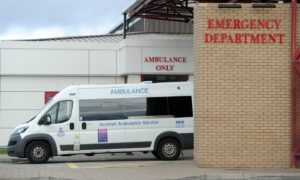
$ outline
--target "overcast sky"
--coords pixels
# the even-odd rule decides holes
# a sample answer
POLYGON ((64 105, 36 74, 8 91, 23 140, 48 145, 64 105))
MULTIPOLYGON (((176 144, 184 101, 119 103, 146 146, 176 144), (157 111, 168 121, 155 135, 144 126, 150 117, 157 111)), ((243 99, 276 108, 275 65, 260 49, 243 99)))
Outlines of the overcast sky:
POLYGON ((128 6, 132 4, 135 0, 0 0, 0 40, 7 39, 23 39, 55 37, 66 36, 103 34, 106 33, 122 21, 123 18, 122 13, 128 6))

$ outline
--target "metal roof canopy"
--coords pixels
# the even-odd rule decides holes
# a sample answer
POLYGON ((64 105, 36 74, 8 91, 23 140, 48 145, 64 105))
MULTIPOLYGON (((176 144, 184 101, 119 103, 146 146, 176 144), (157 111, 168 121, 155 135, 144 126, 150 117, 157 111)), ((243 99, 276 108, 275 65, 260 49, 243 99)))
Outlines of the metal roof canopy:
POLYGON ((130 7, 123 14, 127 14, 129 18, 135 17, 140 18, 146 18, 164 20, 176 21, 185 22, 190 22, 193 18, 193 9, 192 5, 195 3, 200 2, 200 0, 146 0, 142 1, 138 0, 130 7))
MULTIPOLYGON (((280 1, 280 0, 136 0, 136 2, 132 4, 129 8, 124 11, 123 14, 127 14, 129 19, 133 17, 146 18, 164 20, 177 21, 190 23, 193 18, 193 5, 196 3, 272 3, 280 1)), ((284 2, 288 2, 288 0, 281 0, 284 2)))
MULTIPOLYGON (((124 17, 123 28, 124 35, 123 38, 126 39, 126 31, 129 29, 128 24, 135 18, 144 18, 161 20, 176 21, 182 22, 189 23, 193 22, 193 18, 194 16, 193 11, 193 7, 195 3, 269 3, 278 2, 279 0, 137 0, 132 5, 123 12, 124 17)), ((286 2, 291 0, 280 0, 286 2)))
POLYGON ((201 1, 199 0, 136 0, 136 2, 134 3, 127 9, 123 12, 124 17, 123 28, 123 33, 124 33, 123 37, 125 40, 126 36, 126 32, 129 28, 128 25, 130 21, 134 18, 145 18, 163 20, 176 21, 190 23, 193 18, 193 4, 194 4, 201 1))

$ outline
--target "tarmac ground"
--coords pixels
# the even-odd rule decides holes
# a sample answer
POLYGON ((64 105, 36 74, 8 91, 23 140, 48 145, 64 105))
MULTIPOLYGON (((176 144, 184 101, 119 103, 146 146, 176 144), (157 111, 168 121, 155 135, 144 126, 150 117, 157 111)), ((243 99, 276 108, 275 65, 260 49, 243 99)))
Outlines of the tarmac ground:
POLYGON ((233 180, 300 180, 300 170, 296 169, 269 169, 271 170, 263 169, 218 169, 198 168, 193 161, 193 151, 184 151, 182 156, 177 161, 162 161, 158 160, 150 153, 146 154, 140 153, 134 153, 133 155, 119 154, 100 154, 90 157, 83 155, 79 155, 67 157, 55 157, 44 164, 31 164, 25 159, 12 158, 5 155, 0 155, 0 180, 17 180, 21 179, 36 180, 62 180, 81 179, 114 180, 118 179, 123 180, 157 180, 166 179, 175 180, 179 179, 188 180, 217 180, 215 179, 233 180))

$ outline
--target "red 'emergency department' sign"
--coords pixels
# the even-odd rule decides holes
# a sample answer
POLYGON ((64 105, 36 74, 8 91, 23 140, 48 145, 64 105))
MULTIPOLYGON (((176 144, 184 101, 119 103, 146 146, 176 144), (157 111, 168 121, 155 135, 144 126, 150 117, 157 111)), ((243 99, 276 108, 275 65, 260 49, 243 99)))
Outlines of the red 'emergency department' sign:
POLYGON ((237 43, 237 44, 241 43, 246 44, 276 44, 274 43, 282 44, 284 39, 285 34, 279 32, 277 33, 276 31, 280 30, 282 25, 282 19, 208 19, 207 24, 207 28, 209 31, 216 30, 232 30, 232 33, 214 32, 206 32, 204 35, 204 43, 224 43, 233 44, 237 43), (260 33, 248 33, 255 30, 260 33), (238 30, 244 32, 235 32, 238 30))

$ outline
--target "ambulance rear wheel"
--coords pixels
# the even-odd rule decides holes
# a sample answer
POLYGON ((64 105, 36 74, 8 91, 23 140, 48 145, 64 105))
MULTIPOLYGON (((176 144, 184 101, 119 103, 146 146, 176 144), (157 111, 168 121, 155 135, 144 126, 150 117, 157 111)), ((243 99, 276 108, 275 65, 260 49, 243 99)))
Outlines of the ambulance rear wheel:
POLYGON ((30 162, 35 164, 39 164, 47 162, 50 156, 51 150, 50 152, 50 147, 46 142, 40 141, 36 141, 29 144, 26 149, 26 157, 30 162))
POLYGON ((176 139, 168 138, 167 139, 163 139, 158 145, 157 152, 157 156, 158 154, 159 159, 164 160, 174 160, 178 159, 179 156, 181 151, 181 147, 179 142, 176 139))

